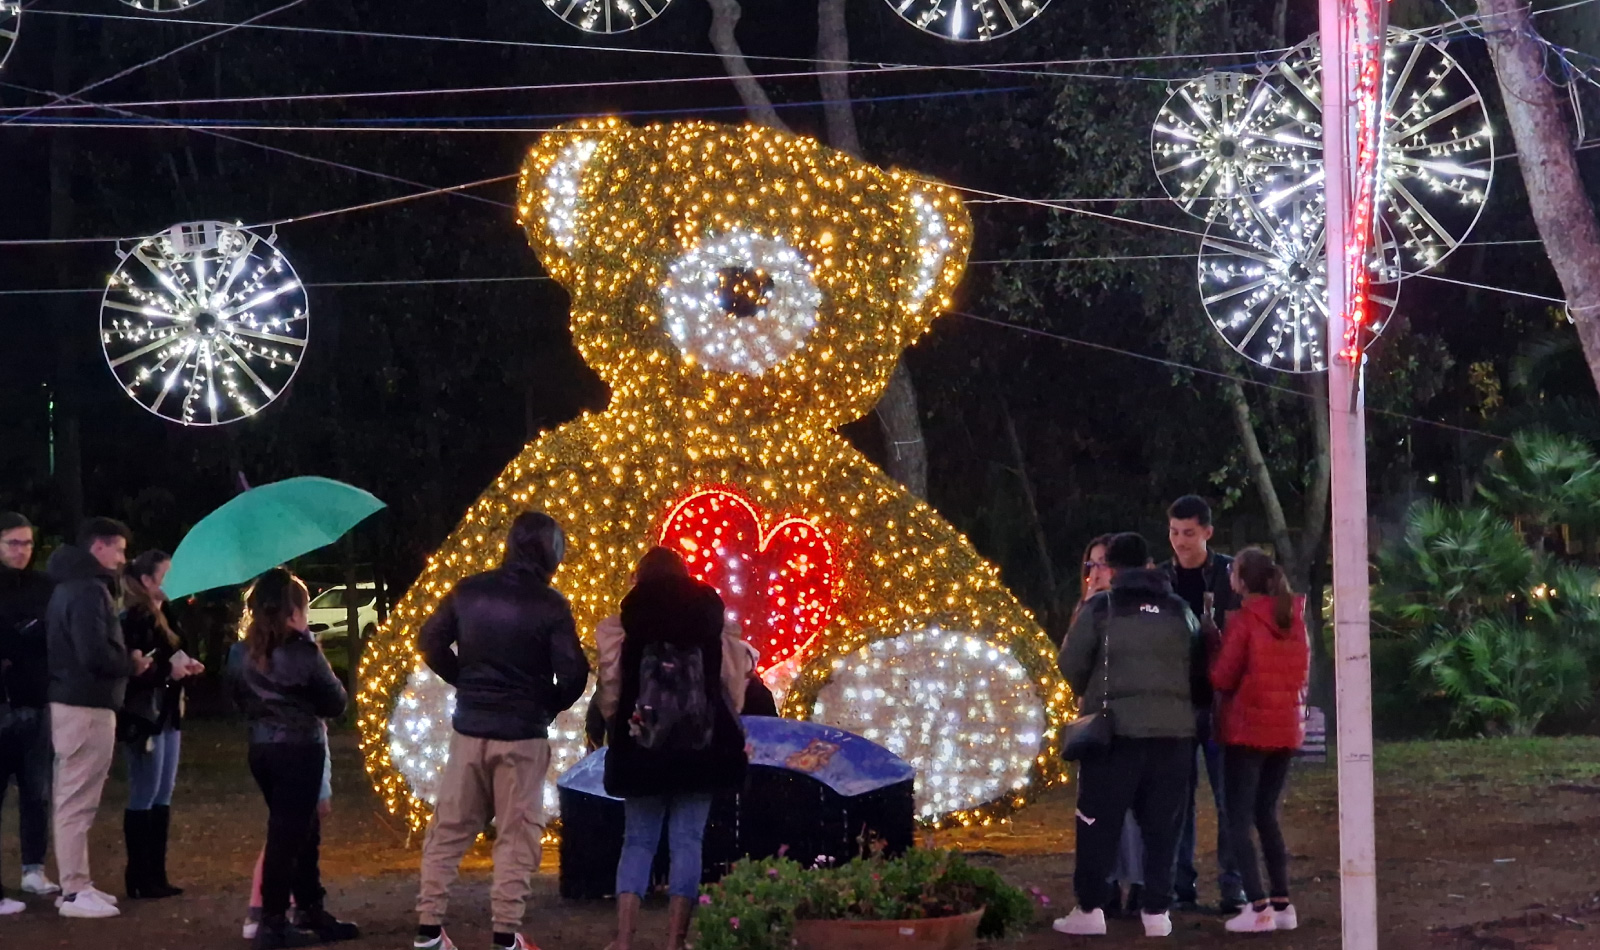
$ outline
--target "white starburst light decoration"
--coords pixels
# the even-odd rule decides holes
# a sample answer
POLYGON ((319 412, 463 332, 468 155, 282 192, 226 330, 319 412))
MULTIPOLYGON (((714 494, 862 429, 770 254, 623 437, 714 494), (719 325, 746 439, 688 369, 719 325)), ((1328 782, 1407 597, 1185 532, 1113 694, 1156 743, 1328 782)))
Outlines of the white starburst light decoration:
POLYGON ((107 363, 127 394, 152 414, 184 425, 211 426, 247 419, 278 398, 297 372, 310 332, 307 293, 286 257, 276 248, 276 233, 264 236, 242 226, 208 221, 177 225, 120 253, 123 259, 109 280, 101 307, 100 333, 107 363))
POLYGON ((1023 27, 1039 16, 1051 0, 887 0, 892 9, 909 23, 923 31, 945 39, 960 41, 986 41, 1002 37, 1023 27))
POLYGON ((1320 115, 1292 102, 1256 75, 1219 71, 1191 80, 1174 90, 1159 112, 1152 133, 1151 149, 1156 174, 1165 191, 1185 212, 1208 221, 1228 211, 1230 204, 1255 200, 1285 177, 1302 178, 1309 163, 1320 159, 1320 115))
MULTIPOLYGON (((1328 327, 1325 212, 1320 201, 1292 202, 1271 215, 1254 206, 1241 207, 1210 225, 1199 255, 1199 287, 1202 301, 1214 327, 1237 352, 1257 365, 1300 374, 1326 370, 1329 350, 1325 336, 1328 327)), ((1386 225, 1379 224, 1379 233, 1371 243, 1369 262, 1371 317, 1366 344, 1382 332, 1395 308, 1400 281, 1399 250, 1386 225)))
POLYGON ((607 34, 631 31, 652 22, 664 12, 672 0, 542 0, 547 8, 569 24, 586 32, 607 34))
POLYGON ((3 67, 15 45, 19 32, 22 9, 21 0, 0 0, 0 67, 3 67))
POLYGON ((175 12, 188 9, 197 5, 205 0, 121 0, 124 4, 145 12, 164 13, 175 12))
POLYGON ((759 376, 801 348, 816 325, 822 297, 805 256, 785 241, 737 228, 701 239, 669 267, 668 278, 660 289, 660 321, 681 352, 710 370, 759 376))
MULTIPOLYGON (((405 779, 414 795, 432 805, 437 805, 439 788, 449 753, 456 691, 419 662, 398 699, 388 722, 388 749, 391 761, 405 779)), ((542 795, 547 818, 559 817, 559 797, 555 780, 587 755, 583 720, 597 687, 592 676, 587 687, 579 701, 555 718, 547 731, 552 759, 543 784, 542 795)))
MULTIPOLYGON (((1459 246, 1480 217, 1492 183, 1494 143, 1485 103, 1475 83, 1447 51, 1445 40, 1428 40, 1405 31, 1391 29, 1386 51, 1377 209, 1401 243, 1401 262, 1407 274, 1430 270, 1459 246)), ((1287 54, 1265 77, 1294 108, 1319 117, 1322 111, 1320 38, 1314 36, 1287 54)), ((1299 174, 1285 174, 1264 199, 1268 204, 1299 200, 1309 191, 1322 191, 1323 171, 1318 127, 1315 154, 1299 174)))
POLYGON ((834 660, 832 678, 820 690, 811 715, 812 720, 858 734, 889 749, 917 769, 915 804, 919 818, 928 819, 993 801, 1026 788, 1046 727, 1044 709, 1031 687, 1031 678, 1017 660, 979 636, 935 627, 872 643, 850 655, 834 660))

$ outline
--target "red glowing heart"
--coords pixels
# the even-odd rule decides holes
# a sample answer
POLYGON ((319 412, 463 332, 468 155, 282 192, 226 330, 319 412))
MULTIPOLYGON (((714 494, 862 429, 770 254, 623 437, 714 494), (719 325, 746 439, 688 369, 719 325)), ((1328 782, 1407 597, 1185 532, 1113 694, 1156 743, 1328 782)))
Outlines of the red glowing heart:
POLYGON ((671 510, 661 531, 661 544, 682 554, 692 575, 718 589, 731 618, 741 623, 744 639, 759 651, 761 672, 802 654, 831 619, 835 603, 836 573, 832 550, 825 535, 813 521, 789 517, 764 530, 762 513, 753 502, 728 489, 708 488, 695 490, 671 510))

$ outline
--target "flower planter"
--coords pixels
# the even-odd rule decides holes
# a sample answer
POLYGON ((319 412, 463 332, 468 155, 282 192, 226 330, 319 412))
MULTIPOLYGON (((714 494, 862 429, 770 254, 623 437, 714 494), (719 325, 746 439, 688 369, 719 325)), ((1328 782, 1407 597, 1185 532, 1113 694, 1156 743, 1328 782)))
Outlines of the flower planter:
POLYGON ((797 950, 970 950, 975 946, 978 926, 985 912, 980 910, 960 916, 892 921, 844 920, 801 920, 796 923, 793 936, 797 950))

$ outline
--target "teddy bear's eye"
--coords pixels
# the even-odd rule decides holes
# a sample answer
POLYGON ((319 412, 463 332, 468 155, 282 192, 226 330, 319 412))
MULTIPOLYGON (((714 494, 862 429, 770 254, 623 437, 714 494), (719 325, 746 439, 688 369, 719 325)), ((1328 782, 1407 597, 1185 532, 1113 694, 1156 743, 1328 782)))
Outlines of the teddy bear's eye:
POLYGON ((761 268, 724 267, 718 271, 719 282, 718 299, 725 313, 737 319, 755 318, 765 315, 772 300, 774 285, 772 277, 761 268))
POLYGON ((668 277, 661 289, 661 325, 685 356, 711 370, 758 376, 800 349, 815 326, 822 297, 807 259, 786 241, 738 228, 702 237, 669 267, 668 277))

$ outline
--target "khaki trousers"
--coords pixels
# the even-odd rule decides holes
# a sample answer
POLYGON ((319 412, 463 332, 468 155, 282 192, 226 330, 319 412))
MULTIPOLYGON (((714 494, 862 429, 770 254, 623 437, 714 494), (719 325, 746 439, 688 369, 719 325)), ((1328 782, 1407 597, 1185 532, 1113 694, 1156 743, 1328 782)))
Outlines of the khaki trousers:
POLYGON ((63 894, 71 896, 93 887, 89 864, 89 836, 113 760, 115 748, 115 713, 111 710, 50 703, 50 719, 54 751, 54 803, 53 818, 56 860, 63 894))
POLYGON ((491 907, 495 932, 517 932, 522 926, 533 874, 540 868, 544 822, 543 786, 550 762, 549 742, 543 738, 510 742, 474 738, 452 733, 448 758, 442 778, 438 802, 424 841, 417 911, 421 925, 443 925, 448 908, 449 890, 458 875, 460 862, 492 817, 495 822, 491 907))

